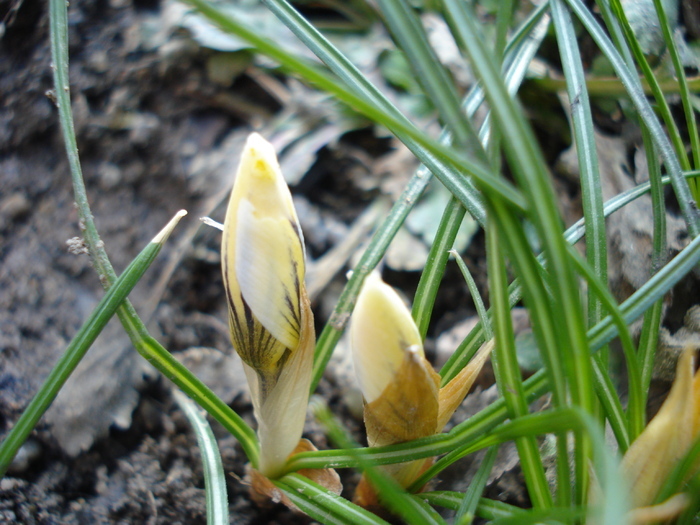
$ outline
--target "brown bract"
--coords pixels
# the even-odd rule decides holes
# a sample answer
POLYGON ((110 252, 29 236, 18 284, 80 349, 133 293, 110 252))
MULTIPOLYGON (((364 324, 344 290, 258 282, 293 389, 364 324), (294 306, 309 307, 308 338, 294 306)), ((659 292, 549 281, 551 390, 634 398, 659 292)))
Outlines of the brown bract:
MULTIPOLYGON (((257 470, 251 468, 248 474, 250 485, 250 494, 252 499, 260 506, 265 506, 271 503, 281 503, 295 511, 300 511, 279 488, 271 481, 257 470)), ((328 468, 329 469, 301 469, 297 473, 322 486, 338 496, 342 491, 342 484, 336 470, 328 468)), ((302 438, 290 456, 303 452, 314 451, 318 450, 309 440, 302 438)))

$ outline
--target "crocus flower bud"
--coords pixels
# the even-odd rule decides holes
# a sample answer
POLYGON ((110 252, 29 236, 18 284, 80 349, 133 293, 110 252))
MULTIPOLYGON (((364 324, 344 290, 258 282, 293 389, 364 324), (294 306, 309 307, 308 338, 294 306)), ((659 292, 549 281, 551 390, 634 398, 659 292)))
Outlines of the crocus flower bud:
MULTIPOLYGON (((358 297, 353 316, 350 333, 356 373, 365 402, 364 416, 369 446, 383 446, 425 437, 440 432, 456 408, 460 404, 488 356, 493 343, 486 344, 467 367, 443 388, 439 389, 440 377, 425 358, 420 334, 408 309, 396 292, 375 273, 368 276, 358 297)), ((404 488, 412 483, 431 460, 417 460, 406 464, 389 465, 381 467, 404 488)), ((371 507, 376 504, 376 495, 363 477, 354 499, 360 505, 371 507)))
POLYGON ((424 359, 423 346, 419 332, 406 306, 396 292, 382 281, 378 273, 373 272, 366 279, 355 307, 350 333, 356 373, 365 401, 371 403, 376 400, 393 380, 404 362, 408 354, 412 354, 415 361, 419 362, 424 359))
MULTIPOLYGON (((679 358, 675 379, 668 396, 656 415, 628 449, 621 463, 623 474, 630 484, 631 500, 637 517, 653 513, 655 509, 639 509, 652 504, 663 484, 677 463, 690 449, 694 442, 700 435, 700 372, 694 374, 694 348, 687 348, 679 358)), ((675 508, 671 515, 666 515, 663 520, 673 519, 682 509, 675 508)))
POLYGON ((222 247, 222 272, 229 308, 229 324, 233 346, 243 361, 258 425, 258 435, 261 443, 260 472, 270 478, 278 477, 288 456, 297 445, 302 434, 308 398, 315 340, 312 314, 304 285, 305 257, 303 238, 289 189, 284 180, 272 145, 255 132, 247 139, 225 217, 222 247))

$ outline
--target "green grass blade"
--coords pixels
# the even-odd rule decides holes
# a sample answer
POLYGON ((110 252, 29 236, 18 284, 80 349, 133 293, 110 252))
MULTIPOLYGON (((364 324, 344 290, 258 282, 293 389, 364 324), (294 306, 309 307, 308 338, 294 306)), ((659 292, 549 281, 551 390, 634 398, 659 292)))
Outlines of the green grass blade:
MULTIPOLYGON (((457 263, 466 282, 471 295, 486 336, 486 340, 493 338, 493 330, 491 326, 491 322, 476 283, 468 268, 462 258, 457 251, 453 250, 448 251, 453 257, 457 263)), ((507 300, 507 290, 505 290, 506 294, 506 302, 507 300)), ((507 309, 510 310, 510 306, 509 303, 507 309)))
POLYGON ((394 39, 406 55, 415 76, 428 98, 437 109, 443 123, 452 133, 459 148, 464 150, 469 157, 488 167, 488 160, 485 152, 470 121, 461 110, 454 83, 429 44, 423 25, 411 7, 403 0, 379 0, 378 4, 384 16, 384 20, 394 39))
MULTIPOLYGON (((426 336, 437 292, 449 257, 448 250, 452 248, 465 212, 464 208, 452 197, 445 209, 414 297, 412 314, 422 338, 426 336)), ((504 72, 505 80, 509 93, 515 95, 525 75, 529 64, 539 48, 549 24, 549 17, 544 14, 544 6, 540 6, 521 26, 515 33, 506 48, 504 72), (526 40, 525 35, 529 36, 526 40)), ((477 86, 467 95, 464 106, 467 116, 471 117, 483 100, 483 91, 477 86)), ((483 145, 489 142, 489 120, 487 115, 479 134, 483 145)))
MULTIPOLYGON (((498 501, 486 498, 480 498, 476 508, 475 515, 482 518, 490 520, 522 514, 526 512, 524 509, 498 501)), ((458 509, 464 497, 461 493, 449 491, 421 492, 421 496, 433 505, 437 505, 454 510, 458 509)))
POLYGON ((495 463, 499 447, 495 446, 488 450, 468 488, 459 504, 454 520, 455 525, 468 525, 472 522, 477 510, 481 496, 486 486, 489 477, 495 463))
POLYGON ((688 226, 690 237, 696 237, 700 232, 700 217, 688 185, 685 179, 678 159, 675 154, 674 149, 654 113, 641 86, 637 74, 628 68, 622 58, 592 14, 581 0, 566 0, 570 7, 610 62, 625 86, 629 96, 641 118, 649 129, 652 136, 666 165, 681 211, 688 226))
POLYGON ((622 405, 614 385, 609 374, 608 374, 600 360, 594 359, 593 364, 593 373, 594 385, 605 416, 609 423, 618 445, 622 453, 628 449, 631 441, 627 423, 622 405))
MULTIPOLYGON (((515 347, 515 340, 507 288, 506 263, 502 250, 500 237, 502 232, 498 229, 496 221, 491 221, 486 231, 486 243, 490 297, 492 309, 495 344, 492 361, 499 391, 505 400, 510 419, 522 418, 530 412, 527 404, 515 347)), ((545 508, 553 506, 537 441, 533 438, 518 438, 515 442, 529 495, 533 505, 538 508, 545 508)), ((486 314, 483 314, 483 322, 487 322, 486 314)), ((488 325, 485 325, 485 333, 489 331, 488 325)))
POLYGON ((155 259, 168 236, 185 212, 180 212, 170 222, 141 252, 130 264, 122 275, 106 293, 72 340, 40 388, 0 446, 0 477, 6 472, 15 455, 50 405, 66 381, 75 369, 99 334, 155 259))
POLYGON ((466 212, 464 208, 455 198, 451 197, 443 213, 432 245, 415 294, 412 309, 412 315, 415 321, 422 339, 426 337, 439 287, 446 268, 446 264, 449 258, 449 251, 453 246, 466 212))
MULTIPOLYGON (((665 263, 668 256, 667 239, 665 197, 663 189, 663 180, 655 146, 645 125, 641 128, 649 172, 649 178, 653 220, 652 256, 650 273, 654 273, 665 263)), ((646 400, 652 373, 663 312, 663 299, 656 302, 646 313, 640 336, 638 352, 641 369, 641 380, 643 397, 642 404, 646 407, 646 400)), ((693 184, 697 187, 699 181, 695 180, 693 184)))
MULTIPOLYGON (((603 199, 589 96, 586 88, 584 72, 576 36, 570 15, 562 0, 552 0, 550 4, 563 68, 566 80, 572 123, 580 173, 583 209, 587 227, 585 237, 587 261, 596 276, 602 281, 607 282, 607 243, 603 199)), ((601 302, 589 294, 588 307, 588 315, 589 327, 603 318, 603 308, 601 302)))
POLYGON ((611 7, 619 23, 638 65, 640 68, 651 89, 657 105, 657 110, 661 115, 670 136, 671 142, 675 150, 675 154, 682 169, 686 171, 691 168, 678 127, 673 117, 669 106, 651 67, 648 62, 631 26, 630 25, 625 12, 619 0, 610 0, 611 7))
POLYGON ((628 326, 623 317, 614 298, 606 286, 606 282, 595 275, 590 267, 584 264, 576 250, 570 245, 571 258, 582 276, 586 279, 590 292, 601 304, 606 314, 610 314, 616 326, 626 362, 628 379, 628 402, 629 424, 625 424, 625 420, 619 398, 612 385, 612 381, 607 370, 606 363, 596 354, 593 361, 594 375, 598 396, 604 407, 605 412, 618 439, 618 444, 623 452, 627 449, 632 440, 631 435, 636 435, 644 427, 644 420, 645 406, 643 400, 641 377, 638 360, 628 326))
POLYGON ((690 91, 688 86, 688 82, 671 26, 661 0, 654 0, 655 7, 660 23, 667 49, 671 57, 675 72, 676 77, 679 83, 681 99, 683 107, 687 130, 689 135, 694 167, 696 169, 700 169, 700 138, 698 131, 694 110, 690 98, 690 91))
POLYGON ((386 521, 366 510, 331 492, 300 474, 289 474, 280 480, 274 481, 275 485, 281 489, 294 504, 311 518, 327 525, 389 525, 386 521))
POLYGON ((207 525, 229 525, 228 500, 226 485, 226 480, 217 441, 209 424, 194 402, 189 398, 179 391, 175 390, 173 396, 188 419, 195 433, 202 461, 205 486, 207 517, 207 525))
MULTIPOLYGON (((462 162, 452 162, 457 159, 452 149, 443 147, 440 152, 431 147, 425 147, 429 144, 438 145, 416 129, 404 115, 340 52, 285 0, 263 0, 269 9, 338 77, 340 84, 332 77, 319 78, 315 71, 309 71, 305 65, 270 42, 263 40, 230 19, 224 29, 235 30, 237 35, 253 43, 258 50, 289 66, 292 71, 322 88, 363 113, 370 112, 367 116, 391 130, 443 183, 462 203, 477 221, 483 224, 485 215, 481 196, 464 174, 473 174, 472 169, 490 179, 513 197, 518 198, 511 187, 506 187, 481 166, 467 161, 471 168, 464 170, 466 157, 460 156, 462 162)), ((206 12, 202 10, 204 0, 188 0, 206 15, 216 14, 208 4, 206 12)))

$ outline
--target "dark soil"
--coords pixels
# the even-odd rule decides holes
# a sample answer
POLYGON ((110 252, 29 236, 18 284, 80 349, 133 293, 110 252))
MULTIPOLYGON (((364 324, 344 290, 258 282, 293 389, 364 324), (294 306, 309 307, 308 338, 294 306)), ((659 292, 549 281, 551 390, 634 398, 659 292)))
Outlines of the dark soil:
MULTIPOLYGON (((69 12, 73 111, 85 180, 97 224, 115 268, 119 273, 179 208, 193 212, 130 298, 151 322, 150 327, 165 346, 174 351, 195 345, 229 349, 228 338, 201 319, 223 308, 218 262, 187 251, 164 296, 154 287, 185 228, 196 225, 198 210, 222 188, 216 179, 190 178, 189 164, 198 151, 210 151, 226 132, 245 124, 243 116, 216 106, 211 100, 221 89, 207 81, 203 72, 207 52, 192 48, 175 49, 167 61, 141 44, 136 30, 158 2, 96 1, 72 3, 69 12), (163 306, 153 310, 154 293, 163 306)), ((103 293, 87 255, 70 254, 65 241, 81 235, 56 109, 47 93, 53 88, 46 1, 0 1, 0 17, 7 24, 0 48, 0 310, 0 433, 9 429, 103 293)), ((137 391, 137 397, 120 394, 114 404, 126 407, 127 425, 105 424, 80 445, 68 442, 69 454, 54 436, 54 426, 43 420, 8 476, 0 482, 0 523, 202 523, 206 521, 202 471, 192 430, 169 396, 169 383, 140 364, 141 358, 131 349, 123 361, 105 363, 100 378, 116 375, 127 393, 137 391), (136 374, 123 370, 133 365, 136 374)), ((232 518, 235 523, 308 523, 283 507, 259 509, 250 502, 243 483, 245 459, 233 439, 219 432, 229 484, 232 518)), ((204 251, 215 248, 214 235, 202 234, 194 242, 204 251)), ((259 105, 260 96, 250 80, 240 92, 259 105)), ((248 403, 235 407, 251 418, 248 403)), ((117 325, 115 338, 127 347, 117 325)), ((273 111, 275 103, 264 101, 273 111)))

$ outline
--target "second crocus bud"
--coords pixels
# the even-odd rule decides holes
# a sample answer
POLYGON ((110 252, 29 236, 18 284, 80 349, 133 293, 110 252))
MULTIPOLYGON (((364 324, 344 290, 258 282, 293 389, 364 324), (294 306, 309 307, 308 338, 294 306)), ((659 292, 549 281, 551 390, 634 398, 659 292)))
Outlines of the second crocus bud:
MULTIPOLYGON (((376 272, 366 278, 354 310, 350 332, 352 351, 359 384, 365 400, 364 416, 369 446, 385 446, 425 437, 440 432, 464 397, 490 353, 493 343, 487 343, 462 372, 444 387, 440 388, 440 377, 425 358, 421 336, 406 305, 392 288, 383 282, 376 272)), ((418 460, 410 462, 381 467, 404 488, 412 484, 431 460, 418 460)), ((363 477, 354 500, 364 507, 372 507, 377 503, 374 491, 363 477)))
MULTIPOLYGON (((666 399, 656 415, 629 448, 623 458, 621 466, 624 476, 630 484, 631 502, 634 509, 630 522, 648 522, 665 521, 675 518, 683 509, 687 501, 675 497, 672 505, 651 507, 661 488, 673 469, 700 436, 700 371, 695 373, 695 348, 686 348, 679 358, 674 383, 666 399), (647 519, 650 515, 655 519, 647 519)), ((700 471, 700 465, 695 465, 693 473, 700 471)))
POLYGON ((315 337, 312 314, 304 285, 305 255, 302 234, 289 190, 282 176, 273 146, 255 132, 247 139, 226 213, 222 246, 222 271, 229 309, 229 323, 233 346, 243 361, 257 421, 261 452, 259 470, 265 476, 273 479, 281 475, 287 458, 298 444, 303 430, 310 385, 315 337))

